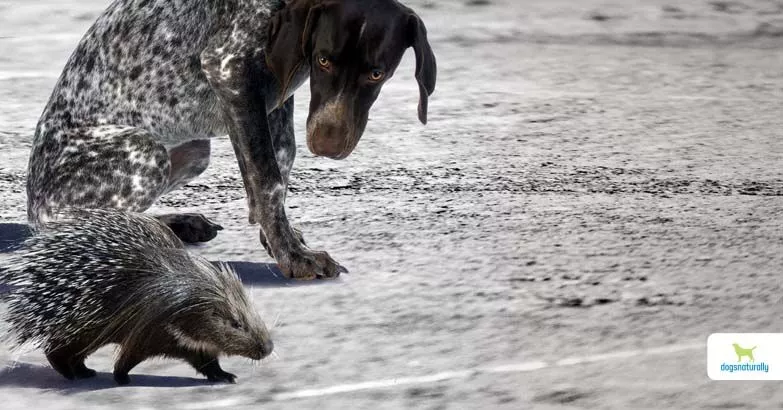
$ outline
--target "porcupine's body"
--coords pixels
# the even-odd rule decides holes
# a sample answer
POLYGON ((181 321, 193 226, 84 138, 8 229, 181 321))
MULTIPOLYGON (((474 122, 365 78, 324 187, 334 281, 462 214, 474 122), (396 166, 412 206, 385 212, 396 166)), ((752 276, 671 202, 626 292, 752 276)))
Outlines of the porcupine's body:
POLYGON ((73 210, 66 220, 49 224, 26 242, 24 248, 16 252, 2 274, 12 289, 8 297, 8 320, 18 343, 34 343, 42 348, 54 369, 69 379, 93 377, 96 373, 84 365, 85 358, 102 346, 113 343, 120 344, 120 353, 114 369, 115 380, 122 385, 129 382, 128 372, 145 359, 155 356, 182 358, 211 380, 233 382, 236 376, 221 370, 218 361, 219 354, 239 355, 258 360, 272 352, 272 343, 266 328, 249 301, 234 271, 224 265, 216 267, 206 260, 189 254, 171 230, 151 217, 113 210, 73 210))

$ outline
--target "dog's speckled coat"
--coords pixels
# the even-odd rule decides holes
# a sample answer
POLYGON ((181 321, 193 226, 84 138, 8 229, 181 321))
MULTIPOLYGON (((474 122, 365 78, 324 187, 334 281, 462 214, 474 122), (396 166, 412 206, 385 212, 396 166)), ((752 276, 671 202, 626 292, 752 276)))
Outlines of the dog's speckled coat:
MULTIPOLYGON (((217 98, 202 69, 201 54, 212 40, 227 38, 229 48, 246 45, 228 30, 240 27, 250 30, 259 25, 265 25, 271 12, 271 1, 215 2, 211 1, 119 0, 113 3, 86 34, 67 64, 37 127, 29 168, 28 193, 29 221, 36 225, 46 220, 62 205, 107 206, 141 212, 150 207, 157 197, 182 185, 205 170, 209 160, 209 138, 227 133, 217 98), (179 148, 197 146, 174 174, 168 149, 176 154, 179 148), (226 22, 227 16, 245 16, 241 21, 226 22)), ((257 30, 258 44, 265 42, 265 30, 257 30)), ((289 127, 278 126, 278 136, 289 127)), ((290 116, 272 115, 290 121, 290 116)))
MULTIPOLYGON (((393 0, 374 0, 370 2, 322 2, 318 0, 291 0, 288 4, 278 0, 115 0, 88 31, 69 60, 37 126, 28 171, 28 220, 36 227, 55 217, 61 207, 108 207, 141 212, 151 207, 158 197, 180 187, 204 171, 209 163, 211 137, 230 134, 247 193, 251 222, 260 224, 260 240, 287 276, 303 279, 338 276, 341 268, 327 253, 308 250, 299 233, 289 225, 284 208, 289 173, 295 157, 292 93, 306 80, 310 69, 309 55, 287 60, 287 54, 300 52, 286 42, 271 52, 294 68, 282 87, 281 75, 267 59, 268 42, 278 34, 289 41, 306 18, 305 31, 310 27, 311 16, 329 8, 349 7, 341 16, 361 21, 369 13, 375 13, 375 33, 365 34, 365 20, 354 49, 391 50, 383 57, 351 58, 344 68, 363 70, 366 64, 384 64, 390 78, 405 49, 412 45, 424 63, 416 66, 423 99, 420 114, 426 120, 426 97, 433 92, 435 64, 422 23, 413 12, 393 0), (274 11, 291 12, 272 25, 274 11), (392 17, 387 10, 400 11, 392 17), (373 10, 381 5, 383 14, 373 10)), ((186 242, 210 241, 222 228, 197 214, 160 216, 186 242)), ((351 150, 362 133, 368 109, 377 96, 382 82, 355 91, 364 105, 363 120, 353 112, 351 119, 330 117, 329 121, 356 121, 361 124, 351 135, 351 150)), ((318 124, 322 133, 337 129, 331 124, 318 124)), ((334 75, 323 82, 344 81, 334 75)), ((324 106, 335 105, 333 100, 319 102, 324 106)), ((312 115, 323 123, 322 116, 312 115)))
MULTIPOLYGON (((136 211, 146 210, 162 194, 183 185, 205 169, 209 161, 209 138, 226 133, 217 98, 202 69, 201 54, 211 40, 227 38, 229 47, 237 47, 237 36, 226 31, 234 28, 224 20, 230 16, 244 16, 243 21, 234 21, 234 27, 265 25, 271 12, 271 1, 212 2, 206 1, 119 0, 113 3, 86 34, 69 60, 39 121, 33 145, 28 174, 28 218, 35 226, 51 217, 61 205, 105 206, 136 211), (193 146, 186 158, 177 153, 193 146), (179 169, 172 170, 174 160, 180 160, 179 169)), ((259 42, 265 41, 264 30, 258 30, 259 42)), ((278 136, 289 127, 278 126, 278 136)), ((290 116, 277 115, 282 120, 290 120, 290 116)), ((284 140, 294 137, 283 134, 284 140)))

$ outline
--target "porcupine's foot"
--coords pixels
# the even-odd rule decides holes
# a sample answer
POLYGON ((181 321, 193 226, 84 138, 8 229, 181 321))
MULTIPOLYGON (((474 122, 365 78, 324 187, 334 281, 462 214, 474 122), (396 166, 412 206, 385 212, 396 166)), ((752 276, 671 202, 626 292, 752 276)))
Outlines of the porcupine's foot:
POLYGON ((147 358, 144 354, 125 349, 122 349, 118 359, 115 365, 114 371, 113 373, 115 382, 119 385, 126 385, 130 383, 129 372, 137 365, 147 358))
POLYGON ((181 241, 191 244, 210 241, 216 237, 218 232, 224 229, 223 227, 210 221, 201 214, 189 213, 183 214, 168 214, 155 217, 169 227, 181 241))
POLYGON ((216 382, 224 382, 233 384, 236 380, 236 375, 225 371, 220 367, 218 358, 203 352, 196 352, 188 355, 185 358, 198 372, 206 376, 209 381, 216 382))
POLYGON ((223 382, 232 384, 236 383, 236 378, 237 376, 231 373, 223 371, 218 365, 218 370, 212 371, 208 374, 206 374, 208 380, 214 382, 223 382))
POLYGON ((46 352, 46 357, 50 364, 56 371, 69 380, 75 380, 76 376, 70 364, 71 355, 62 349, 55 350, 46 352))
POLYGON ((65 344, 57 342, 58 348, 46 351, 46 356, 49 362, 55 370, 66 378, 70 380, 90 378, 96 375, 95 371, 86 367, 84 363, 86 356, 87 346, 77 341, 65 344))
POLYGON ((130 382, 130 378, 128 374, 129 373, 118 373, 115 371, 114 375, 114 379, 117 384, 120 385, 128 385, 130 382))
POLYGON ((82 361, 73 365, 73 369, 74 375, 77 379, 84 379, 91 378, 96 376, 96 371, 87 367, 82 361))

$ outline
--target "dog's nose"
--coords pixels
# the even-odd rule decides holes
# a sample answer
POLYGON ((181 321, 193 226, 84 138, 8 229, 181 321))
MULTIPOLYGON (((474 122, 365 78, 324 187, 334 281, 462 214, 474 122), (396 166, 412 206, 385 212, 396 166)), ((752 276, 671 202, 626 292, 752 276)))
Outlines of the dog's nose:
POLYGON ((350 153, 349 149, 352 145, 349 140, 351 137, 347 127, 341 124, 335 124, 330 122, 315 124, 315 125, 308 134, 308 145, 311 151, 314 155, 327 157, 333 159, 343 159, 350 153))

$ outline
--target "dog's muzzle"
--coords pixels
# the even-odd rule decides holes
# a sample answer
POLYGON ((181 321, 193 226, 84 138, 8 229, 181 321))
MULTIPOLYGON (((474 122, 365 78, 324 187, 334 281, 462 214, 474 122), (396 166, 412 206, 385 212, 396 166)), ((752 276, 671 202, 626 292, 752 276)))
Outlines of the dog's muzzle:
POLYGON ((322 156, 337 160, 346 158, 357 145, 361 133, 353 122, 353 116, 350 110, 343 101, 338 100, 326 104, 310 116, 307 126, 307 141, 309 150, 315 155, 322 156))

